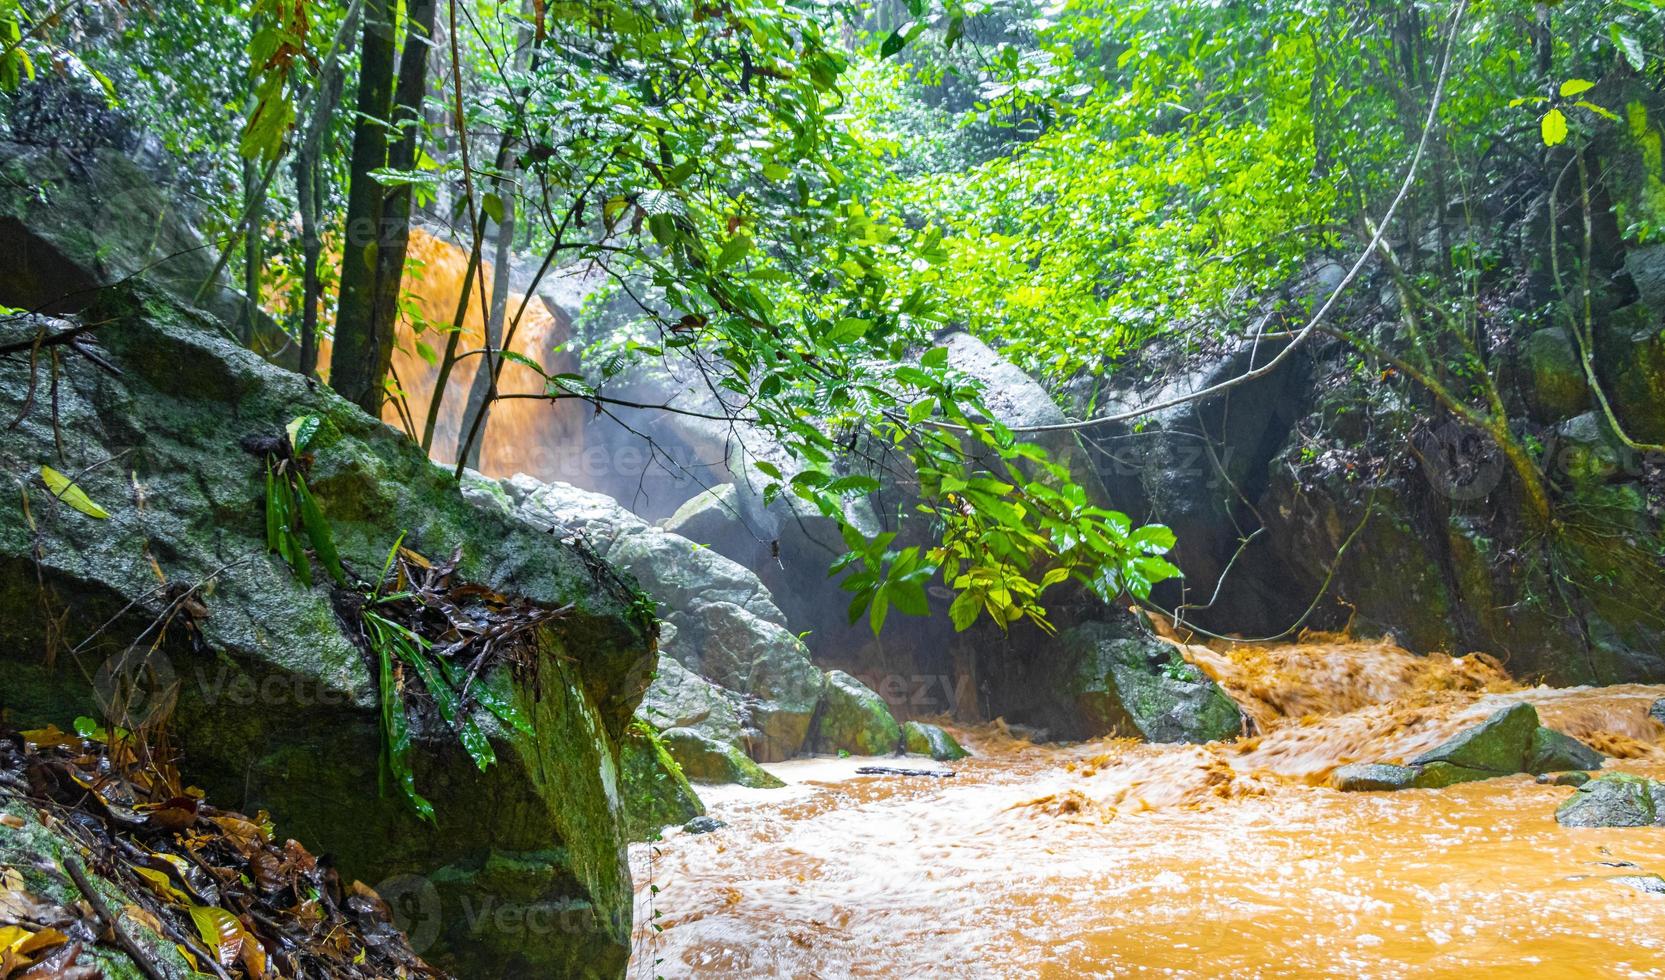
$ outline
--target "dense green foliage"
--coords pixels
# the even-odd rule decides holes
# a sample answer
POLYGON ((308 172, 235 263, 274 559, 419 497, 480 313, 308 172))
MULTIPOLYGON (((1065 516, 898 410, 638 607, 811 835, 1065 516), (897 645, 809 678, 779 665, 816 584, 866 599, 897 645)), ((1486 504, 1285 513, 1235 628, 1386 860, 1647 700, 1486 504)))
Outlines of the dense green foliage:
MULTIPOLYGON (((389 6, 403 59, 428 58, 425 95, 388 123, 353 112, 352 81, 371 68, 355 25, 361 4, 273 0, 76 6, 42 21, 15 1, 0 7, 5 87, 18 89, 41 58, 86 66, 142 133, 187 163, 205 228, 225 235, 223 263, 241 242, 244 285, 311 349, 313 324, 328 331, 332 273, 295 275, 316 263, 296 225, 321 224, 349 273, 402 239, 404 198, 483 261, 490 233, 513 217, 513 244, 547 271, 587 263, 612 279, 607 315, 631 322, 589 353, 590 373, 549 376, 546 395, 612 410, 609 383, 638 364, 693 364, 706 376, 718 413, 769 435, 795 462, 758 462, 771 496, 791 493, 843 525, 846 500, 873 492, 888 472, 917 477, 918 504, 894 515, 929 527, 929 541, 846 530, 845 584, 876 630, 891 610, 926 613, 926 584, 938 579, 955 593, 954 622, 1046 620, 1044 594, 1073 581, 1108 602, 1173 575, 1165 529, 1135 529, 984 408, 981 392, 948 364, 937 331, 962 326, 1051 381, 1103 375, 1153 343, 1206 346, 1264 320, 1265 302, 1322 255, 1352 258, 1372 236, 1418 144, 1428 144, 1422 177, 1381 238, 1412 328, 1427 336, 1407 358, 1357 342, 1426 388, 1454 414, 1493 434, 1532 483, 1531 447, 1510 432, 1481 344, 1476 285, 1497 259, 1471 219, 1528 156, 1581 149, 1608 126, 1650 131, 1635 106, 1602 105, 1594 80, 1659 77, 1665 18, 1645 0, 1487 3, 1143 2, 706 2, 442 3, 432 38, 389 6), (409 150, 345 181, 347 132, 409 150), (374 191, 374 234, 343 225, 347 183, 374 191)), ((526 310, 500 301, 485 350, 460 344, 462 312, 414 345, 441 370, 477 372, 480 393, 493 392, 511 347, 526 310)), ((367 408, 402 392, 361 338, 356 314, 335 339, 385 389, 353 394, 367 408)), ((1640 243, 1665 230, 1660 207, 1622 205, 1621 234, 1640 243)), ((472 410, 457 458, 479 439, 484 412, 472 410)), ((436 408, 411 433, 431 446, 436 408)), ((1281 312, 1292 327, 1307 310, 1299 301, 1281 312)))

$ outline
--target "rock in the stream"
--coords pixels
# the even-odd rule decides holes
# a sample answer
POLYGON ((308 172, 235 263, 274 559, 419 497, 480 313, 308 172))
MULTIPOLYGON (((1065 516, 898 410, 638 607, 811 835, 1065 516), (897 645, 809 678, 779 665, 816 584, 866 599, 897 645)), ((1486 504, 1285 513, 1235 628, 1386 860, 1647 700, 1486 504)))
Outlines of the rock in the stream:
POLYGON ((1582 771, 1571 771, 1556 773, 1541 773, 1536 778, 1536 782, 1540 784, 1573 787, 1583 786, 1593 778, 1590 773, 1582 771))
POLYGON ((1610 882, 1628 887, 1645 894, 1660 896, 1665 896, 1665 878, 1657 874, 1638 874, 1634 875, 1616 875, 1604 879, 1610 882))
MULTIPOLYGON (((140 282, 100 291, 87 315, 118 378, 73 353, 62 357, 55 394, 0 434, 0 457, 9 473, 34 473, 43 462, 76 474, 82 490, 110 514, 103 520, 52 502, 43 486, 19 476, 31 505, 0 508, 0 665, 8 716, 19 724, 54 723, 115 711, 148 722, 168 713, 186 779, 250 812, 267 809, 281 832, 333 856, 343 875, 372 884, 404 875, 437 901, 434 943, 423 955, 466 975, 622 973, 630 953, 631 891, 618 792, 617 744, 649 680, 655 626, 629 582, 593 556, 470 499, 410 441, 331 393, 225 339, 219 327, 140 282), (437 825, 423 821, 395 794, 377 792, 382 736, 375 670, 321 570, 310 588, 266 548, 264 462, 241 447, 246 437, 279 437, 292 418, 319 416, 308 480, 346 565, 363 577, 375 576, 395 540, 436 559, 460 550, 459 579, 570 610, 535 633, 535 655, 520 669, 494 671, 483 680, 526 712, 537 735, 521 736, 481 714, 498 762, 481 773, 426 699, 412 699, 415 784, 437 811, 437 825), (538 937, 464 914, 490 897, 556 913, 567 929, 538 937), (128 644, 146 635, 164 640, 131 679, 161 678, 147 701, 112 702, 110 678, 128 644), (86 642, 73 661, 62 646, 86 642)), ((21 407, 31 386, 29 359, 0 358, 0 403, 21 407)))
POLYGON ((1539 727, 1533 734, 1528 753, 1526 771, 1534 773, 1560 772, 1570 770, 1592 770, 1601 768, 1605 760, 1604 756, 1581 741, 1565 734, 1545 727, 1539 727))
POLYGON ((1605 757, 1578 740, 1539 725, 1535 707, 1522 701, 1496 712, 1481 723, 1464 730, 1438 746, 1415 757, 1408 765, 1366 763, 1340 767, 1332 776, 1332 783, 1339 790, 1388 790, 1412 788, 1432 789, 1526 772, 1538 774, 1600 768, 1605 757))
POLYGON ((1665 696, 1654 701, 1650 707, 1649 714, 1650 718, 1662 725, 1665 725, 1665 696))
POLYGON ((1556 809, 1555 818, 1558 824, 1568 827, 1624 827, 1665 826, 1661 811, 1665 798, 1665 783, 1623 773, 1610 773, 1585 783, 1556 809))
POLYGON ((1496 778, 1505 774, 1489 770, 1473 768, 1443 761, 1433 761, 1413 767, 1419 770, 1413 784, 1413 788, 1441 788, 1462 783, 1482 781, 1496 778))
POLYGON ((1378 763, 1356 763, 1339 767, 1332 774, 1331 778, 1333 787, 1342 791, 1376 791, 1405 789, 1414 785, 1419 772, 1417 767, 1378 763))
POLYGON ((1114 733, 1160 743, 1185 742, 1199 743, 1241 736, 1245 721, 1239 708, 1207 675, 1182 659, 1173 646, 1117 623, 1089 622, 1060 634, 1053 686, 1062 737, 1091 738, 1114 733))
POLYGON ((667 749, 691 782, 717 784, 732 783, 755 788, 779 788, 783 782, 763 769, 737 746, 710 738, 692 729, 673 728, 663 731, 661 735, 667 749))
POLYGON ((620 746, 620 791, 622 796, 627 835, 631 841, 658 840, 664 827, 686 822, 704 815, 704 807, 682 770, 652 726, 638 721, 630 725, 620 746))
POLYGON ((855 755, 887 755, 897 752, 902 738, 902 731, 882 698, 849 674, 836 670, 828 672, 821 706, 815 719, 811 742, 813 751, 825 753, 846 752, 855 755))
POLYGON ((682 829, 686 833, 693 835, 712 833, 727 826, 725 821, 706 815, 702 815, 691 820, 684 824, 682 829))
POLYGON ((902 725, 903 749, 906 753, 927 756, 937 761, 955 761, 968 757, 969 753, 947 732, 939 726, 910 720, 902 725))
POLYGON ((1530 703, 1520 702, 1498 711, 1479 724, 1463 731, 1440 745, 1412 759, 1413 766, 1441 762, 1468 769, 1486 771, 1496 775, 1526 772, 1528 754, 1532 749, 1539 724, 1537 711, 1530 703))

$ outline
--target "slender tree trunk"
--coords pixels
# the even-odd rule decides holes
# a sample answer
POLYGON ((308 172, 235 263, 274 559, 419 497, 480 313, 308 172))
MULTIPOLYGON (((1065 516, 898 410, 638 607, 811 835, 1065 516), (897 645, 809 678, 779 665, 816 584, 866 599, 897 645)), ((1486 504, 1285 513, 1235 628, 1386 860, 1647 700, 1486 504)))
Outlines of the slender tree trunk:
MULTIPOLYGON (((303 290, 301 305, 300 372, 307 378, 316 376, 322 283, 319 268, 323 250, 321 213, 325 205, 326 191, 323 163, 323 137, 340 104, 344 88, 339 56, 334 48, 323 69, 314 98, 312 112, 295 154, 293 164, 302 229, 302 268, 303 290)), ((360 4, 351 4, 342 30, 350 37, 359 14, 360 4)))
POLYGON ((353 137, 341 277, 330 382, 339 393, 371 414, 379 414, 385 374, 380 368, 371 314, 372 310, 383 189, 371 174, 386 165, 388 153, 386 124, 391 112, 395 43, 390 0, 367 0, 364 16, 356 122, 353 137))
POLYGON ((262 175, 257 159, 245 158, 243 162, 244 208, 247 220, 244 236, 244 290, 245 296, 244 317, 239 330, 240 338, 245 346, 252 346, 259 335, 261 274, 263 258, 263 220, 266 195, 262 186, 262 175))
MULTIPOLYGON (((516 221, 512 194, 506 175, 497 181, 496 192, 503 203, 503 217, 496 230, 490 314, 487 319, 485 343, 488 349, 500 349, 508 303, 510 270, 516 221)), ((491 376, 489 359, 482 357, 477 367, 468 395, 458 434, 459 442, 466 432, 476 428, 484 434, 489 424, 491 376), (476 414, 481 416, 477 424, 471 422, 476 414)), ((485 439, 483 435, 468 446, 463 461, 466 466, 478 469, 485 439)))
MULTIPOLYGON (((501 348, 509 296, 510 270, 517 229, 512 181, 514 165, 510 142, 506 137, 499 149, 497 161, 501 174, 495 181, 495 193, 502 204, 502 219, 496 229, 492 291, 484 341, 488 349, 501 348)), ((464 465, 478 470, 489 424, 490 406, 489 394, 492 388, 491 358, 481 357, 469 391, 458 435, 458 449, 464 465), (481 435, 464 447, 465 433, 478 429, 481 435), (473 420, 475 415, 481 416, 476 424, 473 420)), ((532 57, 533 32, 529 22, 520 30, 514 64, 517 69, 524 70, 532 57)), ((529 18, 531 11, 522 14, 529 18)))
MULTIPOLYGON (((370 313, 370 332, 377 379, 385 378, 389 373, 395 340, 399 298, 408 246, 412 205, 411 185, 402 183, 389 188, 383 200, 376 254, 376 266, 370 313)), ((406 0, 406 36, 392 110, 392 121, 397 138, 389 150, 387 164, 390 170, 412 171, 421 137, 422 107, 426 96, 429 55, 437 6, 436 0, 406 0)))

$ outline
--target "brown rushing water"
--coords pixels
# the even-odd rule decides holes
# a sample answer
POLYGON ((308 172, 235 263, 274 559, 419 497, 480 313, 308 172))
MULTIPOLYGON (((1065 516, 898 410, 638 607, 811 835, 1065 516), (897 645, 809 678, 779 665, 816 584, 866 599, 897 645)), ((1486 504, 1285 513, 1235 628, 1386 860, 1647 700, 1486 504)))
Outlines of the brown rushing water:
POLYGON ((1388 644, 1322 638, 1278 649, 1185 650, 1244 703, 1262 735, 1221 746, 1154 746, 1111 740, 1066 747, 1028 745, 992 726, 960 734, 977 754, 948 779, 855 776, 860 759, 802 759, 768 767, 792 785, 780 791, 703 788, 710 812, 730 825, 719 832, 632 848, 640 924, 658 912, 659 933, 639 925, 632 976, 935 977, 1219 976, 1665 976, 1665 900, 1607 879, 1620 874, 1665 873, 1665 829, 1561 829, 1552 811, 1572 791, 1520 776, 1435 790, 1343 794, 1326 787, 1329 770, 1348 761, 1406 759, 1517 699, 1535 703, 1544 722, 1618 755, 1607 767, 1665 778, 1665 746, 1646 709, 1665 686, 1521 690, 1484 658, 1415 657, 1388 644))

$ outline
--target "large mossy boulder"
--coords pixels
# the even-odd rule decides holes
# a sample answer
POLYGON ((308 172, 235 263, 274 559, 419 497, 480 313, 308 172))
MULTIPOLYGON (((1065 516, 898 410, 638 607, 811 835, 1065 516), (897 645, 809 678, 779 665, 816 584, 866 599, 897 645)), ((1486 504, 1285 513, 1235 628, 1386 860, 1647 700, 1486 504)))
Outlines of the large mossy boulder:
POLYGON ((823 753, 846 753, 854 755, 888 755, 899 751, 903 733, 882 697, 842 670, 828 671, 821 704, 815 717, 810 745, 813 751, 823 753))
MULTIPOLYGON (((616 766, 619 740, 648 683, 654 659, 655 622, 630 583, 601 561, 465 494, 410 441, 332 394, 226 340, 218 326, 141 283, 100 291, 84 322, 100 326, 84 338, 119 375, 64 347, 52 400, 37 396, 17 425, 0 432, 0 459, 17 480, 14 504, 0 509, 0 700, 15 723, 65 723, 80 715, 112 715, 132 727, 168 718, 185 779, 249 812, 268 810, 280 831, 331 855, 350 879, 415 881, 434 899, 434 939, 423 955, 467 975, 619 976, 629 958, 631 893, 616 766), (482 678, 532 720, 536 736, 518 735, 481 716, 498 762, 481 773, 425 698, 412 698, 415 785, 437 810, 436 823, 425 823, 396 795, 377 792, 382 727, 374 658, 359 645, 352 610, 319 569, 310 588, 266 548, 265 461, 241 448, 246 440, 279 437, 290 420, 309 414, 322 420, 309 448, 308 480, 349 572, 374 578, 395 540, 436 559, 459 553, 458 578, 567 611, 533 633, 524 665, 482 678), (36 475, 43 463, 69 474, 109 517, 100 519, 53 499, 36 475), (468 916, 488 905, 557 916, 564 929, 532 937, 507 917, 468 916)), ((25 358, 0 358, 0 401, 21 409, 48 379, 25 358)), ((4 326, 0 345, 55 333, 62 323, 16 318, 4 326)))
POLYGON ((1527 760, 1540 726, 1536 710, 1530 703, 1520 702, 1495 712, 1480 724, 1464 730, 1445 742, 1415 757, 1411 764, 1420 765, 1439 763, 1498 774, 1511 774, 1527 771, 1527 760))
MULTIPOLYGON (((49 146, 27 146, 0 140, 0 305, 63 315, 80 312, 95 302, 101 287, 139 274, 177 299, 199 305, 216 318, 211 328, 231 336, 249 313, 245 297, 212 278, 219 248, 196 233, 162 188, 126 151, 114 146, 97 146, 72 156, 49 146)), ((263 313, 253 342, 265 352, 275 352, 286 339, 263 313)))
POLYGON ((957 761, 967 757, 971 754, 961 746, 953 736, 939 726, 915 721, 909 721, 902 725, 902 750, 909 754, 927 756, 937 761, 957 761))
POLYGON ((1554 817, 1560 825, 1570 827, 1626 827, 1665 826, 1665 783, 1623 773, 1612 773, 1588 781, 1558 807, 1554 817))
POLYGON ((1088 622, 1062 633, 1050 688, 1056 708, 1050 720, 1054 734, 1071 738, 1092 738, 1107 735, 1128 736, 1159 743, 1186 742, 1198 743, 1235 738, 1243 733, 1245 722, 1240 709, 1210 678, 1182 658, 1174 646, 1120 624, 1088 622))
POLYGON ((705 807, 660 736, 650 725, 637 721, 630 724, 620 745, 620 791, 623 801, 627 835, 631 841, 658 840, 663 828, 673 824, 683 824, 705 813, 705 807))

